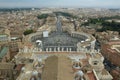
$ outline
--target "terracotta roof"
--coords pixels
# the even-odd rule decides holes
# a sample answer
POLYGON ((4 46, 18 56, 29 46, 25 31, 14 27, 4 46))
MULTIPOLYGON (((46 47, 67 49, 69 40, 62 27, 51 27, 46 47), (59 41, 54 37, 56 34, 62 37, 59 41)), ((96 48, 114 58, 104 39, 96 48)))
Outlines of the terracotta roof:
POLYGON ((25 64, 18 64, 16 68, 14 69, 20 71, 21 69, 25 64))
MULTIPOLYGON (((112 43, 113 44, 103 44, 101 47, 102 51, 101 49, 101 52, 103 55, 105 57, 109 60, 114 64, 119 66, 120 64, 116 61, 119 61, 120 60, 119 55, 120 57, 120 53, 115 49, 113 48, 112 50, 112 45, 116 45, 112 43), (114 59, 115 58, 117 59, 114 59)), ((117 42, 116 44, 118 44, 117 42)))
POLYGON ((120 40, 116 40, 108 42, 109 46, 110 45, 120 44, 120 40))
POLYGON ((111 72, 116 75, 119 75, 120 73, 120 71, 116 70, 112 70, 111 72))
POLYGON ((92 71, 91 73, 87 73, 87 74, 89 78, 89 80, 97 80, 95 77, 94 73, 92 71))

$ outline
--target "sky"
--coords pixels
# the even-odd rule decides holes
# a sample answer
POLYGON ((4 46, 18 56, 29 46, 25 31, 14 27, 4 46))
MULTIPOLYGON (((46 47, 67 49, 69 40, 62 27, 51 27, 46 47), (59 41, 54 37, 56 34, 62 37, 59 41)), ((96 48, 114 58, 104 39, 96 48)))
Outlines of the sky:
POLYGON ((20 7, 39 7, 37 8, 42 7, 66 7, 75 8, 73 7, 78 8, 85 7, 90 8, 88 7, 93 8, 120 8, 120 0, 0 0, 0 8, 7 8, 11 7, 9 8, 13 7, 11 8, 20 7))

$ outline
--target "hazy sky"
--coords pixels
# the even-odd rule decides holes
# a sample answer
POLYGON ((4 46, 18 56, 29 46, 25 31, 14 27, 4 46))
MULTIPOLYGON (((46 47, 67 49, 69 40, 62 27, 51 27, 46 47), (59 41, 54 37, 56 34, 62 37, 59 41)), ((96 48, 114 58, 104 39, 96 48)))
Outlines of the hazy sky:
POLYGON ((120 8, 120 0, 0 0, 0 7, 90 7, 105 8, 120 8))

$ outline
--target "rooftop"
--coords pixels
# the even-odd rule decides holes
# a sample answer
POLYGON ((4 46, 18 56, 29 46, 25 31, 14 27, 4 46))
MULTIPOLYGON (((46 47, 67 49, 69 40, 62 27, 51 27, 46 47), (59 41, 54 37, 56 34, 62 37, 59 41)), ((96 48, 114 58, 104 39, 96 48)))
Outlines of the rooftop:
POLYGON ((46 60, 45 65, 45 66, 42 76, 42 80, 74 80, 74 76, 72 72, 73 72, 71 67, 72 65, 70 59, 66 58, 68 57, 60 56, 53 56, 51 57, 50 57, 46 60))
POLYGON ((89 78, 89 80, 96 80, 95 76, 93 72, 89 73, 87 73, 87 74, 89 78))
POLYGON ((116 47, 119 52, 120 52, 120 47, 116 47))
POLYGON ((13 69, 14 68, 14 64, 8 63, 0 63, 0 69, 13 69))
POLYGON ((3 48, 0 52, 0 58, 3 58, 7 53, 9 48, 7 47, 3 47, 3 48))

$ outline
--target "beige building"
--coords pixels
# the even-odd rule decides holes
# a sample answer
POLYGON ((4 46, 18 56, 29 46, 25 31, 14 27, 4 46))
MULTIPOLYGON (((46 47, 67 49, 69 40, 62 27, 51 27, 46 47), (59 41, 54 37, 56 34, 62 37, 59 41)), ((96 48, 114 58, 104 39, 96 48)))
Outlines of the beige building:
POLYGON ((14 74, 14 69, 13 71, 14 65, 10 63, 0 63, 0 80, 15 80, 14 77, 15 77, 14 74))

